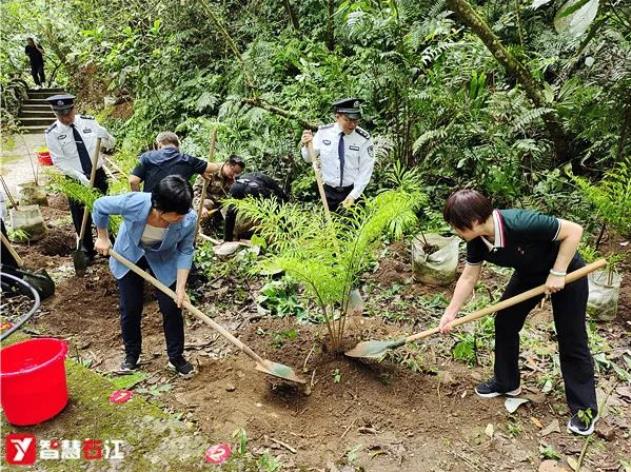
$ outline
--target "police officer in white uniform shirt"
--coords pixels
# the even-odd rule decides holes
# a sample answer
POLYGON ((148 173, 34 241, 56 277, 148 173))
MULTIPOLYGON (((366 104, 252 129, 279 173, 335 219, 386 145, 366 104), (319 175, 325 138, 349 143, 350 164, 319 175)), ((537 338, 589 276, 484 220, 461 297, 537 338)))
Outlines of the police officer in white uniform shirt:
MULTIPOLYGON (((76 115, 74 104, 74 95, 56 95, 46 98, 58 119, 45 131, 45 140, 55 166, 68 178, 75 179, 88 187, 92 165, 91 161, 96 147, 97 138, 102 138, 101 145, 106 148, 112 148, 116 140, 90 116, 82 115, 76 115)), ((75 229, 79 235, 84 209, 83 204, 69 198, 69 204, 75 229)), ((103 161, 98 160, 94 186, 105 195, 108 190, 108 185, 106 175, 102 167, 103 161)), ((91 259, 96 254, 92 237, 91 225, 85 233, 83 243, 91 259)), ((90 225, 92 220, 88 218, 90 225)))
POLYGON ((315 154, 320 156, 321 169, 326 197, 330 211, 336 211, 341 206, 348 209, 360 197, 371 178, 374 166, 374 158, 373 145, 369 134, 357 125, 361 116, 360 105, 360 100, 353 98, 347 98, 332 103, 336 114, 336 122, 319 128, 314 136, 310 130, 304 130, 301 141, 302 147, 301 151, 303 159, 308 162, 312 162, 306 146, 312 140, 315 154))

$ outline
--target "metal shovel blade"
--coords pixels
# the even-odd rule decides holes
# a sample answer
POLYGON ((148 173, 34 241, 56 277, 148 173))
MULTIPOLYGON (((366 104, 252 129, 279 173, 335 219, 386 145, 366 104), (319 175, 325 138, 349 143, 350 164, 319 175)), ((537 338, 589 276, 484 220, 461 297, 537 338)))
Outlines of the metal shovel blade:
POLYGON ((23 273, 23 279, 37 291, 40 296, 40 299, 43 300, 55 294, 55 286, 54 282, 46 271, 43 270, 39 272, 19 271, 23 273))
POLYGON ((283 364, 267 360, 262 360, 262 362, 256 362, 256 370, 278 378, 297 383, 302 384, 307 383, 303 379, 297 376, 292 368, 283 364))
POLYGON ((393 349, 401 346, 405 344, 405 338, 402 339, 385 341, 369 341, 361 342, 352 349, 344 353, 347 356, 356 358, 377 359, 381 359, 389 349, 393 349))
POLYGON ((85 275, 86 270, 89 264, 89 257, 86 250, 80 248, 73 252, 73 261, 75 272, 77 276, 81 276, 85 275))

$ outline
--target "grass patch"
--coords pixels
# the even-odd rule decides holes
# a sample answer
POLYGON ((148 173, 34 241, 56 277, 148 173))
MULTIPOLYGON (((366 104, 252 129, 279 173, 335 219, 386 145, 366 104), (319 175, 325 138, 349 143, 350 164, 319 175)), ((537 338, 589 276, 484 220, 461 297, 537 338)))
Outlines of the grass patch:
MULTIPOLYGON (((158 404, 148 401, 140 395, 136 395, 125 404, 117 405, 109 402, 109 396, 115 390, 127 387, 142 380, 137 374, 118 378, 113 382, 68 358, 66 363, 69 397, 69 405, 56 417, 40 425, 25 427, 16 427, 9 425, 3 416, 1 425, 4 435, 15 432, 36 434, 37 440, 70 439, 82 440, 87 438, 125 441, 122 448, 125 458, 117 461, 101 460, 37 460, 38 470, 61 471, 97 470, 123 470, 127 471, 168 470, 200 470, 204 468, 204 452, 211 442, 198 435, 193 435, 194 430, 164 411, 158 404)), ((24 468, 10 467, 4 462, 4 451, 2 451, 2 470, 24 470, 24 468)), ((11 336, 11 342, 26 339, 21 336, 11 336)))

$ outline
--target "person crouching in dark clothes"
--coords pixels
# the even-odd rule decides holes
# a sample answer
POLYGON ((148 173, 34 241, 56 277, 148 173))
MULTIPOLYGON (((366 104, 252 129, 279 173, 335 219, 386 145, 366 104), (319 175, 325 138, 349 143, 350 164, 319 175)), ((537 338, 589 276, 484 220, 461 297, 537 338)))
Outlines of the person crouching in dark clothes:
MULTIPOLYGON (((591 435, 598 416, 593 361, 588 345, 586 329, 586 307, 588 296, 588 283, 585 277, 566 285, 565 274, 583 267, 584 263, 577 252, 583 230, 581 226, 570 221, 522 209, 493 209, 489 199, 477 191, 466 189, 457 191, 448 198, 443 211, 444 219, 467 244, 466 265, 456 285, 453 296, 440 321, 441 332, 446 333, 451 329, 451 323, 471 294, 480 276, 483 261, 487 261, 500 266, 513 268, 514 272, 502 297, 507 299, 543 284, 551 298, 554 322, 558 341, 560 361, 567 401, 571 414, 567 427, 569 431, 581 435, 591 435)), ((543 298, 541 294, 498 312, 495 317, 495 350, 494 377, 476 387, 475 392, 479 397, 514 396, 520 395, 519 348, 519 335, 528 314, 543 298)))
MULTIPOLYGON (((243 199, 249 197, 266 199, 274 197, 281 202, 285 202, 288 200, 285 193, 274 179, 260 172, 246 173, 239 177, 231 187, 229 193, 229 197, 237 199, 243 199)), ((235 229, 237 218, 237 208, 231 205, 227 210, 225 219, 224 236, 224 241, 233 241, 235 236, 239 239, 240 234, 235 234, 235 229)), ((241 227, 236 233, 243 233, 251 235, 253 231, 245 231, 241 227)), ((241 225, 248 226, 251 230, 251 225, 241 225)))

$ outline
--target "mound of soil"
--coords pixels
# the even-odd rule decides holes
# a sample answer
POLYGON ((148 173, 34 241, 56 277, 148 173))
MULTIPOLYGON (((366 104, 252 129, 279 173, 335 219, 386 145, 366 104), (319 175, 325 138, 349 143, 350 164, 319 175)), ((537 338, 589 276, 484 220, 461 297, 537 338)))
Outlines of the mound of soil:
POLYGON ((48 232, 44 238, 37 243, 39 251, 44 255, 49 256, 68 256, 73 253, 76 238, 74 235, 67 232, 48 232))
POLYGON ((409 262, 405 262, 395 259, 388 258, 381 261, 377 270, 372 277, 381 287, 389 287, 396 283, 398 284, 402 284, 410 282, 413 276, 409 262))

